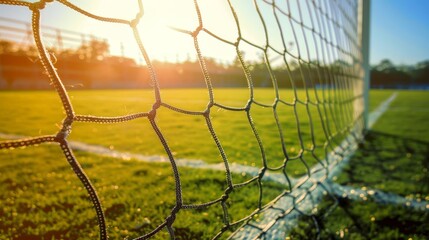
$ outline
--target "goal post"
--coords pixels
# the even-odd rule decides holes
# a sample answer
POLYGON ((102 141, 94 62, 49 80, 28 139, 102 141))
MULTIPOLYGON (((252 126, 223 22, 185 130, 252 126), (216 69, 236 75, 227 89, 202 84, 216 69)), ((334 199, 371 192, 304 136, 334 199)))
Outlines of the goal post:
POLYGON ((368 129, 368 122, 369 100, 370 78, 370 61, 369 63, 370 55, 370 14, 370 10, 371 0, 359 0, 359 25, 358 23, 359 29, 358 31, 359 35, 359 40, 361 48, 362 60, 362 67, 364 72, 363 77, 364 83, 363 90, 364 98, 363 96, 364 105, 363 103, 364 109, 364 125, 365 129, 368 129))
POLYGON ((356 31, 357 57, 354 63, 354 68, 360 77, 353 83, 355 100, 353 104, 354 112, 354 120, 357 124, 351 130, 350 135, 338 146, 348 145, 348 141, 352 142, 351 146, 332 151, 340 154, 340 156, 330 155, 325 159, 326 163, 326 168, 319 166, 313 167, 317 169, 308 180, 301 179, 304 183, 299 187, 291 191, 289 195, 278 198, 272 208, 264 209, 260 217, 255 221, 250 221, 232 235, 231 239, 287 239, 288 233, 298 226, 299 218, 311 216, 312 211, 317 208, 324 195, 333 191, 330 187, 330 182, 332 178, 338 176, 342 169, 347 163, 357 149, 358 141, 362 140, 366 131, 370 129, 369 116, 369 100, 370 78, 369 50, 370 46, 370 0, 356 0, 357 13, 356 24, 356 31), (321 171, 317 171, 324 168, 327 172, 321 171), (353 135, 359 138, 350 137, 353 135))

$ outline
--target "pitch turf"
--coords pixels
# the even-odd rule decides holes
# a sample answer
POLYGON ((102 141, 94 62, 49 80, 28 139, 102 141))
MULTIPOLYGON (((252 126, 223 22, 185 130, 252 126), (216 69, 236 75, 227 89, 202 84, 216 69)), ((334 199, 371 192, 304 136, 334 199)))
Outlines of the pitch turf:
MULTIPOLYGON (((321 116, 314 105, 309 104, 308 112, 305 104, 297 102, 295 107, 279 103, 276 108, 281 128, 279 132, 272 108, 252 105, 250 115, 261 140, 269 167, 277 167, 282 165, 285 159, 279 134, 283 135, 287 153, 290 158, 298 156, 302 148, 305 161, 310 167, 317 162, 312 156, 310 149, 314 146, 314 152, 320 159, 324 158, 325 135, 323 131, 321 117, 331 119, 325 122, 336 140, 343 138, 336 126, 344 126, 344 119, 352 115, 350 111, 341 113, 335 108, 332 112, 337 116, 334 122, 330 112, 324 112, 321 105, 321 116), (310 132, 313 126, 314 133, 310 132)), ((64 115, 59 99, 53 92, 0 92, 0 112, 4 113, 4 117, 0 119, 0 132, 30 136, 36 136, 46 134, 55 134, 58 130, 64 115)), ((69 140, 104 146, 115 150, 150 155, 167 155, 148 120, 144 118, 124 123, 114 124, 99 124, 75 122, 69 140)), ((222 163, 220 153, 207 127, 207 123, 203 116, 186 115, 161 107, 157 112, 156 120, 176 159, 199 159, 209 163, 222 163)), ((261 152, 245 111, 230 111, 215 106, 211 108, 210 116, 216 135, 219 139, 230 163, 235 163, 262 168, 261 152)), ((155 101, 152 91, 108 91, 101 90, 97 91, 71 91, 70 96, 76 115, 115 116, 150 111, 155 101)), ((163 102, 188 111, 204 111, 209 101, 206 89, 171 89, 162 91, 163 102)), ((215 103, 238 108, 245 106, 249 99, 249 91, 245 89, 222 89, 214 92, 215 103)), ((272 89, 255 89, 254 98, 258 103, 273 104, 276 96, 272 89)), ((280 90, 279 98, 291 105, 295 99, 306 102, 306 91, 298 90, 296 97, 291 90, 280 90)), ((292 161, 289 165, 290 175, 303 175, 306 170, 305 165, 298 161, 292 161)), ((308 99, 315 102, 314 95, 309 95, 308 99)))
MULTIPOLYGON (((53 238, 95 238, 97 234, 96 218, 86 193, 70 169, 56 145, 44 145, 13 150, 3 150, 0 157, 1 181, 0 235, 9 238, 42 236, 47 239, 53 238)), ((138 236, 151 230, 164 220, 174 205, 174 182, 169 164, 150 164, 132 160, 125 161, 78 152, 77 156, 99 193, 106 212, 109 228, 109 234, 113 239, 138 236)), ((64 116, 58 97, 50 92, 0 92, 0 109, 4 117, 0 118, 0 132, 30 136, 55 133, 64 116)), ((121 151, 127 151, 148 155, 165 153, 146 118, 125 123, 103 125, 88 123, 74 123, 71 140, 106 146, 121 151)), ((204 118, 182 115, 162 108, 158 114, 157 121, 177 158, 201 159, 213 164, 221 162, 217 148, 207 130, 204 118)), ((221 109, 212 109, 212 120, 219 138, 223 144, 230 162, 261 167, 260 153, 244 112, 232 112, 221 109)), ((149 110, 154 100, 151 91, 73 91, 71 95, 76 113, 107 116, 121 115, 149 110)), ((225 172, 180 167, 185 203, 201 203, 216 199, 222 195, 225 189, 225 172)), ((174 226, 179 239, 207 238, 222 228, 222 207, 218 204, 203 210, 184 210, 180 212, 174 226)), ((281 148, 273 117, 272 109, 256 107, 251 112, 266 149, 267 158, 272 166, 278 166, 283 160, 281 148)), ((228 203, 228 211, 233 222, 251 213, 257 206, 259 196, 257 184, 233 192, 228 203)), ((203 111, 208 101, 207 92, 198 90, 166 90, 162 96, 165 102, 190 110, 203 111)), ((290 154, 300 149, 292 107, 282 106, 279 111, 285 113, 282 126, 290 154)), ((243 107, 248 99, 248 93, 245 89, 214 92, 217 102, 228 106, 243 107)), ((310 131, 304 105, 299 105, 298 114, 304 133, 303 144, 311 144, 309 136, 310 131)), ((284 186, 266 183, 262 201, 266 203, 284 190, 284 186)), ((260 88, 256 94, 256 99, 267 104, 273 101, 273 92, 260 88)), ((317 147, 324 144, 324 136, 319 123, 315 121, 315 140, 317 147)), ((390 93, 377 91, 370 94, 373 99, 372 106, 388 97, 390 93)), ((402 107, 405 113, 413 108, 406 104, 409 95, 414 96, 415 92, 401 92, 399 97, 405 101, 402 107)), ((301 174, 304 168, 301 163, 289 166, 290 174, 301 174)), ((250 176, 233 174, 234 184, 248 180, 250 176)), ((284 91, 281 95, 286 102, 293 102, 293 93, 284 91)), ((424 101, 425 93, 417 93, 413 100, 413 104, 424 101)), ((422 111, 414 117, 427 118, 427 112, 422 111)), ((317 116, 317 109, 310 108, 311 116, 317 116)), ((161 240, 168 234, 164 231, 158 236, 161 240)), ((299 95, 304 99, 302 90, 299 95)), ((316 162, 309 159, 310 164, 316 162)))
MULTIPOLYGON (((429 119, 429 110, 427 106, 429 99, 429 93, 425 91, 399 91, 396 99, 388 110, 379 120, 368 134, 364 143, 338 178, 336 182, 342 185, 350 186, 360 189, 376 189, 418 201, 429 201, 429 137, 429 129, 427 123, 429 119)), ((293 231, 292 239, 305 239, 309 238, 334 239, 427 239, 429 232, 427 226, 429 219, 428 211, 417 211, 401 206, 376 203, 370 200, 362 201, 354 201, 347 198, 339 198, 337 202, 330 198, 325 198, 319 207, 320 211, 314 215, 319 221, 319 232, 316 228, 312 219, 308 217, 293 231)), ((391 92, 383 91, 371 91, 371 99, 377 99, 391 92)))

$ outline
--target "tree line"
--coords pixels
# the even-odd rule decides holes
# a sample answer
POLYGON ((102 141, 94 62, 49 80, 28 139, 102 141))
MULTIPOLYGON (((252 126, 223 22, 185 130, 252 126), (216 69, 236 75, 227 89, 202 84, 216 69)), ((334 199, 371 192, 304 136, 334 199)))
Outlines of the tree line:
MULTIPOLYGON (((205 87, 208 76, 214 87, 247 87, 250 81, 254 87, 271 87, 275 85, 281 88, 301 87, 329 87, 333 85, 338 76, 351 81, 357 77, 353 75, 354 66, 342 61, 325 64, 315 61, 309 63, 299 62, 288 59, 288 65, 284 64, 273 66, 266 63, 265 57, 261 55, 257 60, 242 62, 238 56, 228 64, 223 64, 211 58, 205 58, 204 62, 207 72, 202 71, 199 61, 188 60, 181 62, 173 63, 158 61, 152 61, 160 86, 169 88, 188 87, 205 87)), ((83 44, 76 49, 48 49, 52 61, 66 87, 87 88, 152 88, 151 77, 147 67, 138 65, 133 59, 129 58, 109 55, 109 46, 107 42, 94 39, 83 44)), ((31 89, 41 89, 50 88, 48 79, 38 58, 38 53, 34 46, 20 46, 15 43, 2 40, 0 44, 0 89, 14 89, 18 88, 31 89)), ((371 68, 371 87, 391 88, 417 86, 427 86, 429 79, 429 61, 424 61, 412 66, 396 66, 388 60, 384 60, 371 68)), ((245 59, 245 53, 241 52, 241 59, 245 59)))
POLYGON ((390 60, 384 59, 377 64, 371 67, 371 87, 378 88, 420 88, 429 89, 429 60, 422 61, 417 63, 413 65, 397 65, 393 64, 390 60))

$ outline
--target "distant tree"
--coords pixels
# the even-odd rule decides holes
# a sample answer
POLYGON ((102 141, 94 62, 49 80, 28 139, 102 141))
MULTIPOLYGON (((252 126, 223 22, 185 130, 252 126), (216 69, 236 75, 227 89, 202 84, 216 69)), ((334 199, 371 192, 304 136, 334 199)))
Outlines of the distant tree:
POLYGON ((60 59, 67 60, 78 59, 78 55, 77 52, 71 49, 63 49, 65 50, 60 51, 58 55, 60 59))
POLYGON ((3 40, 0 40, 0 54, 3 54, 12 52, 13 48, 13 44, 11 42, 3 40))
POLYGON ((422 69, 429 68, 429 60, 424 60, 426 61, 418 62, 416 65, 416 69, 422 69))
POLYGON ((82 44, 77 50, 77 55, 78 53, 80 59, 90 61, 100 61, 104 59, 107 55, 109 51, 109 46, 107 42, 105 41, 101 41, 94 39, 87 44, 82 44))
POLYGON ((109 52, 109 46, 107 42, 105 41, 91 40, 89 44, 90 56, 91 60, 102 60, 106 57, 109 52))
MULTIPOLYGON (((242 66, 242 64, 238 55, 236 55, 230 67, 235 68, 241 68, 242 66)), ((240 51, 239 53, 241 56, 243 60, 245 56, 245 52, 244 51, 240 51)))
POLYGON ((258 59, 250 64, 252 67, 254 72, 255 71, 266 71, 267 65, 266 66, 265 54, 263 53, 261 53, 257 55, 258 59))
POLYGON ((429 60, 425 60, 416 64, 416 67, 414 73, 416 79, 415 79, 417 83, 426 84, 428 84, 429 82, 429 60))
POLYGON ((395 87, 399 87, 402 85, 408 85, 413 83, 413 78, 411 73, 403 69, 407 68, 400 68, 394 65, 391 61, 387 59, 383 59, 382 61, 371 69, 371 86, 395 87))
POLYGON ((376 71, 383 72, 389 72, 396 71, 395 65, 388 59, 383 59, 379 64, 374 67, 376 71))
POLYGON ((215 59, 211 58, 205 58, 205 63, 209 70, 211 70, 213 72, 219 72, 224 71, 224 69, 223 65, 219 64, 215 59))
POLYGON ((29 45, 26 49, 26 55, 33 58, 37 58, 39 54, 36 47, 32 45, 30 47, 29 45))

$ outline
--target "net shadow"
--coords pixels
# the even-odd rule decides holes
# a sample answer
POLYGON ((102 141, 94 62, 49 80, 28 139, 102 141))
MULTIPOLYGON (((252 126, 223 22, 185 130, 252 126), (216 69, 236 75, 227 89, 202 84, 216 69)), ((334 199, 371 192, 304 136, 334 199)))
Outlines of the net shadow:
MULTIPOLYGON (((425 226, 429 219, 428 211, 423 209, 413 209, 411 205, 404 204, 400 206, 387 199, 385 202, 374 199, 369 194, 354 198, 344 193, 333 197, 325 196, 318 207, 319 211, 308 216, 302 217, 297 227, 293 229, 289 235, 290 239, 379 239, 392 238, 399 239, 420 238, 424 239, 429 233, 425 226)), ((429 143, 421 140, 412 139, 376 131, 369 131, 349 164, 338 178, 333 180, 345 187, 354 187, 355 191, 372 189, 373 195, 379 195, 378 190, 388 193, 389 198, 402 197, 411 202, 429 201, 429 189, 427 183, 429 179, 428 169, 429 165, 429 143)))
POLYGON ((376 131, 369 131, 361 147, 344 171, 342 175, 339 176, 338 183, 356 186, 379 189, 383 191, 390 192, 404 196, 411 194, 429 194, 429 186, 423 183, 429 182, 429 176, 428 172, 429 166, 429 143, 422 141, 403 137, 376 131))

